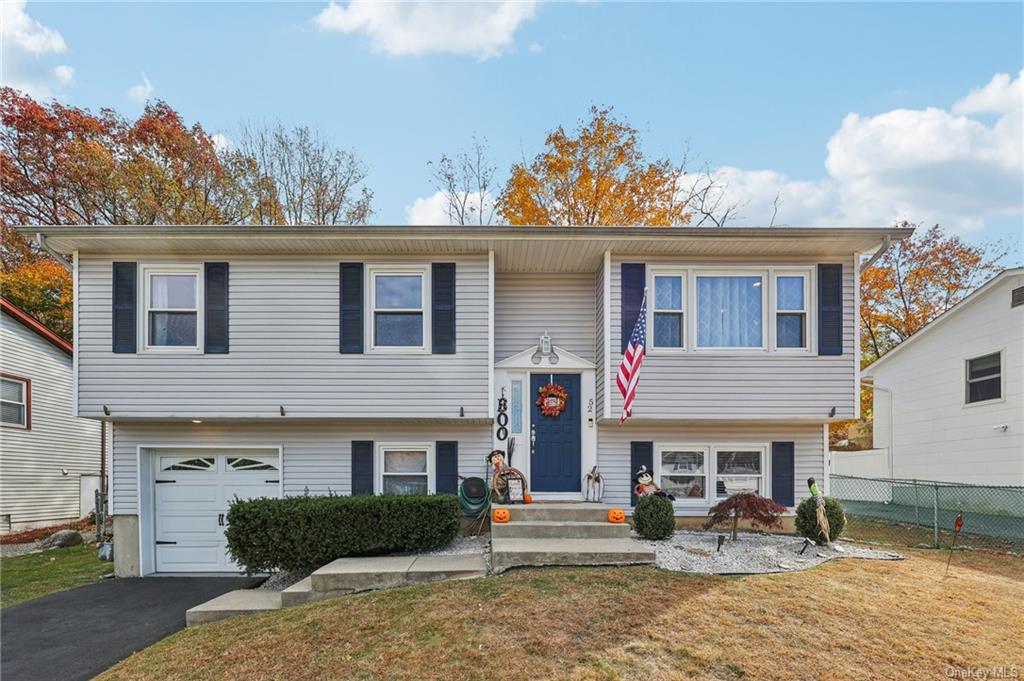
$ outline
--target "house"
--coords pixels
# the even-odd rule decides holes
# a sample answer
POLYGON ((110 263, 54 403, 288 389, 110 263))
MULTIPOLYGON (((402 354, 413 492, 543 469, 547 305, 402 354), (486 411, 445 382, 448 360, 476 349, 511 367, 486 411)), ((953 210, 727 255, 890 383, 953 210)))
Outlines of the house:
POLYGON ((74 416, 73 351, 71 344, 6 298, 0 297, 0 389, 0 531, 5 532, 55 524, 81 518, 94 506, 93 494, 98 485, 102 456, 100 422, 74 416))
MULTIPOLYGON (((987 485, 1024 486, 1024 267, 1001 272, 924 328, 862 371, 862 379, 874 389, 874 443, 880 454, 872 470, 887 469, 886 477, 987 485)), ((856 465, 843 464, 846 454, 833 454, 834 472, 862 476, 873 461, 861 456, 856 465)))
POLYGON ((596 464, 606 480, 605 502, 630 508, 633 473, 644 464, 675 497, 679 516, 703 516, 718 499, 741 490, 756 490, 792 508, 806 495, 807 477, 826 478, 827 423, 858 416, 857 290, 859 257, 912 232, 908 229, 505 227, 45 227, 43 244, 73 256, 76 293, 76 412, 113 424, 111 493, 117 575, 235 570, 224 550, 223 527, 229 499, 245 496, 457 492, 458 476, 484 476, 488 451, 515 443, 510 463, 524 471, 536 500, 580 500, 583 476, 596 464), (648 349, 631 418, 619 425, 623 401, 614 381, 624 348, 648 289, 648 349), (567 391, 563 412, 545 417, 535 400, 548 383, 567 391))

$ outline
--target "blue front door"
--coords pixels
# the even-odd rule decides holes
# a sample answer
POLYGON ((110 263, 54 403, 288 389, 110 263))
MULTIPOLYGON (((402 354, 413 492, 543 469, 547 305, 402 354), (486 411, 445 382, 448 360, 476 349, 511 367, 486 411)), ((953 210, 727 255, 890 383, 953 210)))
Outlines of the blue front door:
POLYGON ((579 492, 581 488, 581 382, 579 374, 532 374, 531 379, 531 425, 537 438, 531 457, 531 470, 530 489, 537 492, 579 492), (566 389, 568 398, 564 411, 557 417, 543 416, 537 403, 538 390, 552 380, 566 389))

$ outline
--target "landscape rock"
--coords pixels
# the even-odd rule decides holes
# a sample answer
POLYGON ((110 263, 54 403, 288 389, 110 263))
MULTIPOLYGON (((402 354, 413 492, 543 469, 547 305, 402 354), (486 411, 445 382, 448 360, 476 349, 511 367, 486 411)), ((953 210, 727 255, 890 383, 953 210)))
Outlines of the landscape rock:
POLYGON ((42 540, 39 547, 43 549, 56 548, 64 548, 82 544, 83 540, 82 536, 79 532, 72 530, 60 530, 42 540))

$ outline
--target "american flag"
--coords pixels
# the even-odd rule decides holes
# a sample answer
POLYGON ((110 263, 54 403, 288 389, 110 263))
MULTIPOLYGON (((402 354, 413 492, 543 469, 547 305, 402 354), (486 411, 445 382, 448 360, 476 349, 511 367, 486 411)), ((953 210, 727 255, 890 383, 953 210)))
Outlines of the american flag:
POLYGON ((620 419, 620 426, 631 414, 631 408, 635 398, 641 365, 645 354, 646 337, 647 297, 645 292, 637 319, 627 345, 617 376, 617 384, 624 400, 622 413, 620 419))

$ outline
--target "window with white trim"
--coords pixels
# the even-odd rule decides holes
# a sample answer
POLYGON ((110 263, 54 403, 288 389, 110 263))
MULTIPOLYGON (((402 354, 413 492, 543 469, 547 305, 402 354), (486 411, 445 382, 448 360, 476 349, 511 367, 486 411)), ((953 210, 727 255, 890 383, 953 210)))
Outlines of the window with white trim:
POLYGON ((710 478, 708 468, 710 447, 666 445, 659 447, 658 456, 660 486, 666 492, 674 496, 677 502, 704 501, 708 500, 708 482, 710 478))
POLYGON ((383 494, 396 495, 429 494, 434 492, 434 468, 431 446, 380 445, 378 455, 378 491, 383 494))
POLYGON ((774 276, 775 304, 775 346, 779 349, 806 349, 808 345, 808 275, 800 273, 779 273, 774 276))
POLYGON ((29 381, 10 377, 3 377, 0 381, 0 421, 3 425, 24 428, 28 428, 29 418, 29 381))
POLYGON ((200 289, 200 266, 166 268, 144 268, 145 302, 144 329, 146 349, 198 349, 201 323, 199 311, 200 289))
POLYGON ((372 320, 373 346, 381 348, 424 348, 426 296, 425 270, 382 270, 371 270, 372 320))
POLYGON ((653 332, 648 335, 654 348, 685 348, 684 306, 686 286, 686 273, 662 273, 654 272, 653 277, 653 332))
POLYGON ((722 447, 715 449, 716 498, 725 498, 741 492, 754 492, 764 495, 767 488, 765 480, 765 467, 766 449, 762 447, 722 447))
POLYGON ((763 318, 764 314, 764 292, 765 274, 758 273, 698 273, 695 278, 696 326, 696 347, 701 348, 732 349, 759 349, 765 347, 763 318))
POLYGON ((970 404, 1001 399, 1001 353, 997 352, 966 360, 966 403, 970 404))

